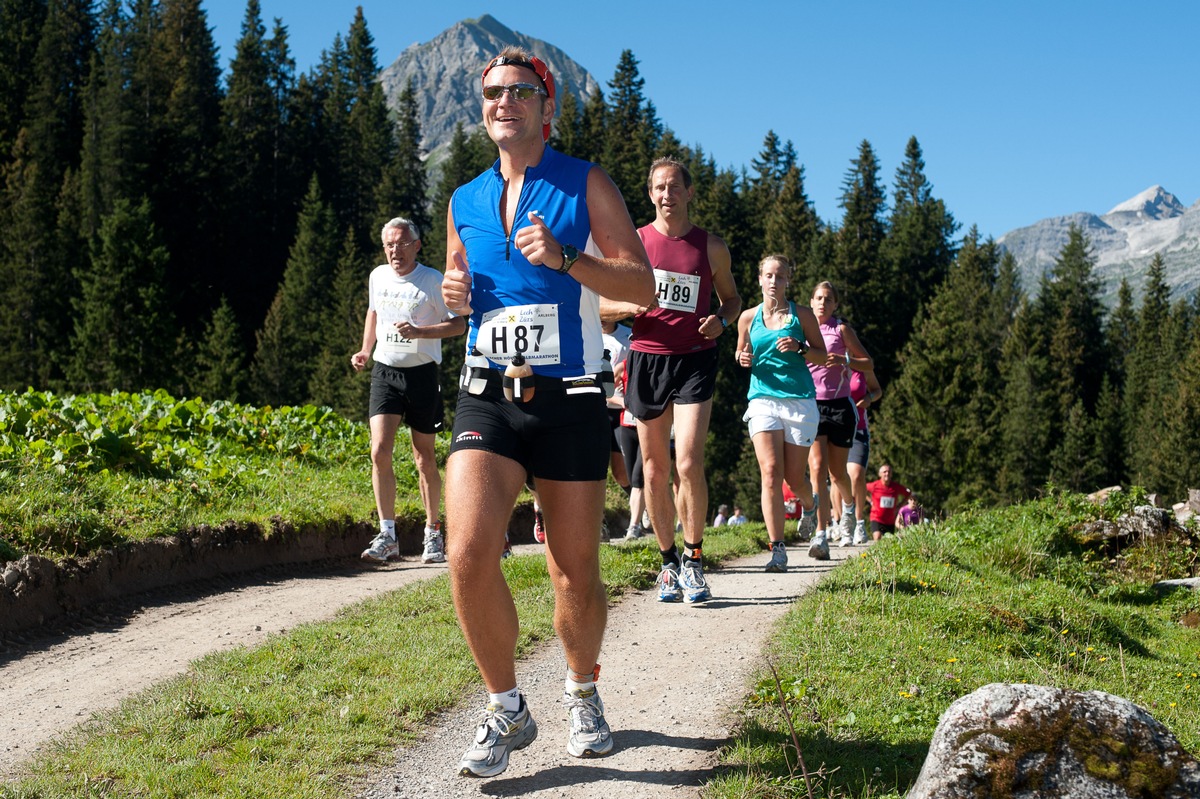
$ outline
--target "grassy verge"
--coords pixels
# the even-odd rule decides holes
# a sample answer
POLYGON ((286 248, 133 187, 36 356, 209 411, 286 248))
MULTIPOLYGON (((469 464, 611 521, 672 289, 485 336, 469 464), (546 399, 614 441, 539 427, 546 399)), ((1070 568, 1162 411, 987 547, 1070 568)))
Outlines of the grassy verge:
MULTIPOLYGON (((478 690, 478 676, 455 619, 445 575, 356 605, 329 622, 301 626, 254 649, 242 649, 202 658, 182 677, 165 682, 123 703, 117 711, 102 714, 30 763, 28 777, 0 788, 4 799, 44 799, 87 796, 238 797, 269 799, 346 796, 348 784, 388 757, 394 747, 420 733, 428 717, 478 690)), ((509 558, 503 566, 522 619, 521 655, 552 635, 552 590, 541 555, 509 558)), ((612 595, 652 585, 660 559, 651 539, 601 549, 603 573, 612 595)), ((759 528, 707 532, 704 555, 715 560, 762 551, 766 539, 759 528)))
MULTIPOLYGON (((724 774, 706 787, 707 798, 810 796, 780 699, 784 698, 816 797, 902 797, 916 779, 940 714, 956 699, 992 682, 1027 682, 1085 691, 1099 690, 1123 696, 1148 709, 1194 754, 1200 752, 1200 640, 1196 628, 1200 596, 1183 590, 1159 597, 1150 587, 1152 580, 1196 573, 1196 541, 1155 541, 1114 558, 1077 545, 1073 531, 1099 512, 1079 497, 1059 497, 991 512, 966 513, 938 526, 926 525, 875 546, 840 567, 797 603, 780 625, 769 656, 780 682, 765 664, 747 705, 741 734, 723 753, 724 774)), ((1099 511, 1111 518, 1131 504, 1126 496, 1099 511)))
MULTIPOLYGON (((328 409, 309 406, 271 409, 192 399, 176 399, 162 391, 141 394, 63 395, 31 391, 21 394, 0 392, 0 562, 33 553, 53 558, 78 557, 125 542, 173 534, 201 524, 245 523, 269 531, 276 516, 297 524, 372 517, 374 508, 370 478, 369 433, 366 425, 341 418, 328 409)), ((395 449, 400 518, 423 516, 406 427, 398 433, 395 449)), ((439 437, 436 450, 443 464, 448 448, 448 435, 439 437)))

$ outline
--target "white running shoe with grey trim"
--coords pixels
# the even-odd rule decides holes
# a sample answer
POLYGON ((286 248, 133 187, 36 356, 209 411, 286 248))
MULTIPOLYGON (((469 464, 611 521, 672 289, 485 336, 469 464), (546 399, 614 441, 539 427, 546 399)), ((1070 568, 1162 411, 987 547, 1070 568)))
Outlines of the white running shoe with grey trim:
POLYGON ((529 712, 525 697, 520 695, 520 708, 514 712, 505 711, 500 704, 487 704, 480 718, 473 743, 464 753, 460 761, 459 775, 471 777, 493 777, 507 769, 510 753, 524 748, 535 740, 538 733, 537 726, 529 712))
POLYGON ((400 555, 394 535, 381 531, 370 543, 368 547, 360 554, 363 560, 382 563, 397 559, 400 555))
POLYGON ((444 549, 444 539, 440 530, 434 528, 426 527, 424 533, 424 547, 422 557, 422 563, 442 563, 446 561, 444 549))
POLYGON ((576 689, 564 694, 563 701, 567 709, 571 726, 567 749, 570 755, 581 758, 602 756, 611 752, 613 745, 611 731, 604 717, 604 707, 595 687, 588 689, 576 689))

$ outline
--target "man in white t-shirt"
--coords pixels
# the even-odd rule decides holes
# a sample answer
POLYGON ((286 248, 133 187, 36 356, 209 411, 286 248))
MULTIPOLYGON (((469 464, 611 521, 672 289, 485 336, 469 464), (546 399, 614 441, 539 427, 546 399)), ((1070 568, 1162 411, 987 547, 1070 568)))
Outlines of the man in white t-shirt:
POLYGON ((365 319, 361 349, 350 357, 354 368, 361 371, 373 356, 369 417, 371 436, 372 481, 381 528, 361 558, 382 563, 398 556, 395 528, 396 479, 393 466, 394 438, 401 422, 408 424, 425 516, 423 563, 445 562, 444 541, 440 526, 441 480, 435 457, 435 435, 443 429, 444 413, 438 370, 442 357, 441 339, 465 333, 465 319, 449 312, 441 295, 442 273, 416 261, 422 243, 416 224, 398 216, 385 224, 381 233, 387 263, 374 268, 369 278, 369 304, 365 319))

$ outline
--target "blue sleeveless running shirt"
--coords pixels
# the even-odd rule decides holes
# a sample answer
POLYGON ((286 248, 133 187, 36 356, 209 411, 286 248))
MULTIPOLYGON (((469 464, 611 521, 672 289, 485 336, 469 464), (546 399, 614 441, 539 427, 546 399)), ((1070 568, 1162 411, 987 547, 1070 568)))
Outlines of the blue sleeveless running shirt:
POLYGON ((766 327, 762 320, 763 304, 756 310, 749 331, 749 339, 753 356, 748 399, 763 398, 792 398, 807 399, 815 397, 814 382, 803 356, 794 352, 781 353, 776 348, 776 340, 789 336, 802 342, 807 339, 799 319, 795 314, 795 304, 789 301, 790 316, 788 323, 781 329, 773 330, 766 327))
POLYGON ((477 348, 493 369, 503 369, 519 352, 536 373, 553 377, 573 377, 600 372, 603 352, 598 295, 569 275, 561 275, 551 268, 529 264, 513 241, 518 230, 530 224, 527 213, 537 210, 560 243, 593 252, 586 194, 587 178, 593 164, 561 154, 546 146, 539 165, 527 168, 511 234, 506 236, 499 208, 505 185, 498 161, 487 171, 455 191, 450 204, 455 227, 464 246, 472 281, 467 353, 477 348))

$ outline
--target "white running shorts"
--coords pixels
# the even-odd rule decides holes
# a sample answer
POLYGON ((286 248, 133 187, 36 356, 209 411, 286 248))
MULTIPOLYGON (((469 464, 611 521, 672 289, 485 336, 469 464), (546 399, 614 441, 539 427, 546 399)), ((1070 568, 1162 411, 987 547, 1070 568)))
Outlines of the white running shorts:
POLYGON ((742 420, 748 423, 749 434, 751 438, 759 432, 779 430, 783 430, 785 443, 810 448, 817 433, 819 421, 819 410, 815 399, 785 398, 759 398, 751 399, 742 420))

